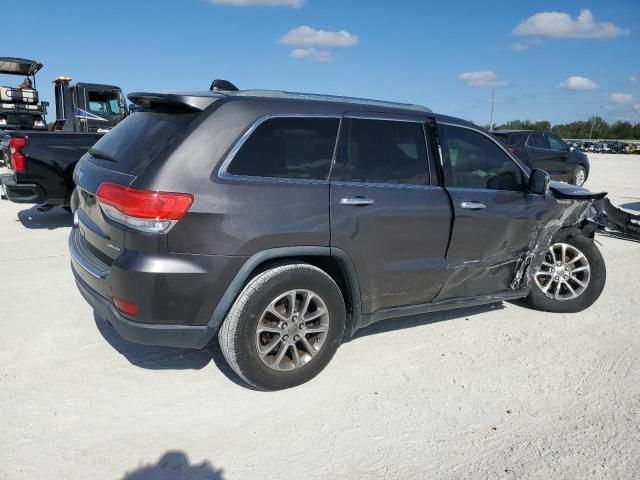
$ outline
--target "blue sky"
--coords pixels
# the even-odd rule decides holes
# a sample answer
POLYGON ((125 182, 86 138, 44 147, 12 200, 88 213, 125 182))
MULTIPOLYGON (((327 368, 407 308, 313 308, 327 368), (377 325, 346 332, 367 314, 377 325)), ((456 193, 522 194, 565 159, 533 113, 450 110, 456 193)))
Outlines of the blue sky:
MULTIPOLYGON (((120 85, 125 92, 207 89, 213 78, 227 78, 242 88, 266 88, 357 96, 424 104, 438 112, 454 115, 482 124, 489 124, 491 87, 495 87, 497 101, 495 119, 498 123, 517 118, 566 122, 597 114, 611 120, 640 121, 640 0, 433 1, 429 0, 83 0, 30 0, 28 22, 22 13, 3 26, 4 55, 32 58, 46 65, 38 76, 41 98, 53 101, 52 79, 66 74, 78 81, 109 83, 120 85)), ((18 80, 2 76, 0 82, 4 84, 18 80)))

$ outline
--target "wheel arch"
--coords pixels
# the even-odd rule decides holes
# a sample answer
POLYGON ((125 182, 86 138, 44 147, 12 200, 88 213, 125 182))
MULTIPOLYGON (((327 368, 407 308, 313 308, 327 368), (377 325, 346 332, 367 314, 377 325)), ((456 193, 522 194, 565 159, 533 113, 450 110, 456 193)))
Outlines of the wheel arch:
POLYGON ((301 262, 313 265, 327 273, 338 285, 344 297, 347 314, 345 329, 345 334, 350 337, 360 323, 361 309, 361 300, 359 284, 353 263, 347 253, 340 249, 332 247, 304 246, 274 248, 258 252, 250 257, 240 269, 228 287, 215 309, 207 325, 213 332, 217 331, 238 296, 247 283, 257 274, 278 265, 301 262))

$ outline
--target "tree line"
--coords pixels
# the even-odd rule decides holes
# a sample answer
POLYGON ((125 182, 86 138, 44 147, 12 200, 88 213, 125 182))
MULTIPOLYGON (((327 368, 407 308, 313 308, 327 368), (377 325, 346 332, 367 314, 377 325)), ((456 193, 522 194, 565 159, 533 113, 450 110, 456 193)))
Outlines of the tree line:
POLYGON ((552 125, 549 121, 538 121, 534 122, 527 120, 515 120, 499 125, 494 126, 494 130, 507 129, 518 129, 542 131, 551 131, 562 138, 569 139, 590 139, 633 140, 640 140, 640 123, 633 124, 627 121, 618 121, 614 123, 609 123, 600 117, 596 116, 584 121, 577 121, 569 123, 552 125))

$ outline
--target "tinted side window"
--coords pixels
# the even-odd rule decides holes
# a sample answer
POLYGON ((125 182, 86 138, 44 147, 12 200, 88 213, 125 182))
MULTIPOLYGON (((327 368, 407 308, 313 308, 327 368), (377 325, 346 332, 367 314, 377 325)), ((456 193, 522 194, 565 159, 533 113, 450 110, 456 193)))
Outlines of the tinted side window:
POLYGON ((252 176, 298 179, 326 180, 331 166, 339 124, 339 119, 317 118, 290 118, 284 117, 270 119, 260 124, 238 151, 227 170, 230 174, 252 176))
POLYGON ((533 133, 535 134, 530 134, 529 138, 528 145, 538 148, 549 149, 550 147, 548 142, 543 134, 539 133, 533 133))
POLYGON ((524 134, 512 134, 509 139, 508 144, 510 146, 514 146, 518 145, 522 143, 522 141, 526 135, 524 134))
POLYGON ((481 133, 465 128, 446 125, 439 125, 440 137, 445 139, 443 146, 444 180, 447 187, 473 188, 480 189, 522 191, 523 175, 521 170, 513 161, 497 144, 481 133))
POLYGON ((554 150, 558 150, 563 151, 568 149, 568 147, 564 141, 554 135, 548 134, 546 134, 547 139, 550 145, 550 148, 554 150))
POLYGON ((336 180, 370 183, 380 183, 425 185, 429 183, 429 170, 424 130, 422 125, 418 123, 398 121, 351 119, 347 141, 343 146, 335 176, 336 180))

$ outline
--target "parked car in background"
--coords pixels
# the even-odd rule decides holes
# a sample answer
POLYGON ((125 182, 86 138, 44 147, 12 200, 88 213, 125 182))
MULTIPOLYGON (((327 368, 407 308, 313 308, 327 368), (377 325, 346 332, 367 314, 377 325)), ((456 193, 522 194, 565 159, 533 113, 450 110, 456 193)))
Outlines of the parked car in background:
POLYGON ((497 130, 492 132, 509 150, 531 168, 541 169, 547 171, 553 180, 564 181, 581 187, 587 180, 590 167, 588 157, 583 153, 571 149, 569 145, 553 133, 521 130, 497 130))
POLYGON ((346 335, 380 320, 524 297, 532 307, 547 311, 576 313, 596 301, 605 283, 605 264, 592 238, 595 228, 586 218, 594 199, 605 196, 551 180, 542 170, 528 168, 483 128, 456 118, 435 114, 425 107, 359 99, 268 91, 219 91, 178 94, 137 93, 128 96, 140 108, 94 145, 78 164, 73 177, 79 189, 79 203, 69 241, 72 270, 81 294, 125 339, 140 343, 203 349, 216 334, 223 354, 233 371, 256 388, 273 390, 291 387, 311 379, 325 367, 346 335))

